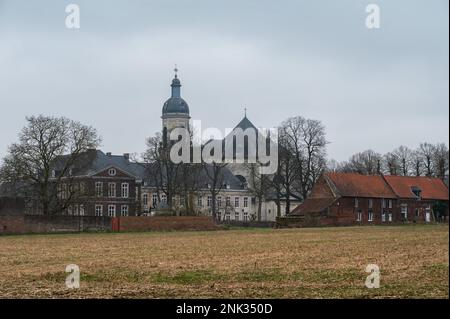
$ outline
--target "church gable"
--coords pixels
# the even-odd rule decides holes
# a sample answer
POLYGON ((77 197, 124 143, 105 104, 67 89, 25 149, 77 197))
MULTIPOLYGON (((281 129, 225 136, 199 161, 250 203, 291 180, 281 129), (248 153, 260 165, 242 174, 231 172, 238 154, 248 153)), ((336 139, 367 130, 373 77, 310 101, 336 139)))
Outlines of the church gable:
POLYGON ((108 167, 103 169, 93 174, 93 176, 98 177, 105 177, 124 178, 134 178, 134 176, 133 175, 122 170, 114 166, 110 166, 108 167))

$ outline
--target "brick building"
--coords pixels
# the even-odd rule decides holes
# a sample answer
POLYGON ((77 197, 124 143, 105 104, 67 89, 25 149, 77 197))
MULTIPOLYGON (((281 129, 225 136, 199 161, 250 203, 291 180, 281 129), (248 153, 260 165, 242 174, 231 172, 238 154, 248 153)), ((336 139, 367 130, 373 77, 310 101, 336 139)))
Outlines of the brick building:
MULTIPOLYGON (((141 180, 144 170, 143 165, 129 161, 129 154, 118 155, 106 154, 99 150, 92 149, 80 155, 68 174, 60 179, 58 194, 62 201, 68 202, 68 205, 57 214, 64 215, 97 216, 107 216, 111 217, 120 216, 131 216, 140 214, 140 196, 141 180)), ((38 202, 33 200, 31 195, 31 200, 27 200, 27 214, 38 215, 42 213, 38 202)), ((60 165, 57 162, 52 172, 52 178, 57 180, 61 173, 58 167, 63 166, 64 158, 62 158, 60 165)))
MULTIPOLYGON (((307 199, 289 214, 292 223, 301 226, 375 224, 384 224, 410 222, 420 223, 442 221, 447 220, 449 199, 447 186, 439 178, 372 175, 368 176, 351 173, 326 173, 321 176, 307 199)), ((289 223, 288 217, 284 222, 289 223)))

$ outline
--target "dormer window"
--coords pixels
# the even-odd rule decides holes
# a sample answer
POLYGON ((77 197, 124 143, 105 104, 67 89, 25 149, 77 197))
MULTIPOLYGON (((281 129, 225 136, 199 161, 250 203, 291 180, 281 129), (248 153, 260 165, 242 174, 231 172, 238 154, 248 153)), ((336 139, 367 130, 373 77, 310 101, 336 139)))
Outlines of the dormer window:
POLYGON ((111 176, 115 176, 117 172, 116 173, 116 169, 112 168, 110 168, 108 172, 109 175, 111 176))
POLYGON ((422 197, 421 196, 421 190, 420 188, 416 186, 412 186, 411 189, 412 193, 418 198, 422 197))

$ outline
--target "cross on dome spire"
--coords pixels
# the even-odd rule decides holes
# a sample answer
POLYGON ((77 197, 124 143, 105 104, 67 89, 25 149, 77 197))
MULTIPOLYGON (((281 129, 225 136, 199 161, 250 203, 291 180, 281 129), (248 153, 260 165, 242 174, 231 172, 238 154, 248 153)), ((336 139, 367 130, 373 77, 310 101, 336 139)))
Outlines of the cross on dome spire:
POLYGON ((177 64, 175 64, 174 73, 175 71, 175 78, 177 78, 177 74, 178 70, 177 64))

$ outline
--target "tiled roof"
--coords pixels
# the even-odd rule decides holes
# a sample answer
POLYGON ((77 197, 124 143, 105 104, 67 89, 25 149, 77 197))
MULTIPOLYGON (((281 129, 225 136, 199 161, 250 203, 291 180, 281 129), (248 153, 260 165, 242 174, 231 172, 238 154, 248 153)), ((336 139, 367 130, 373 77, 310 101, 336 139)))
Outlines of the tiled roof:
POLYGON ((303 203, 298 206, 292 211, 290 215, 301 215, 307 213, 319 213, 323 211, 331 205, 337 199, 333 198, 307 198, 303 203))
POLYGON ((447 187, 441 179, 432 177, 422 177, 400 176, 384 176, 385 180, 390 186, 398 197, 403 198, 416 198, 415 194, 412 192, 412 188, 418 188, 421 192, 421 197, 424 199, 445 200, 449 200, 449 191, 447 187))
POLYGON ((397 198, 394 193, 384 180, 382 176, 376 175, 362 175, 354 173, 326 173, 325 176, 336 188, 339 194, 338 195, 350 197, 360 197, 383 198, 397 198))

